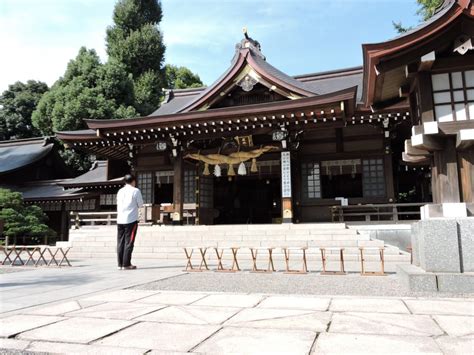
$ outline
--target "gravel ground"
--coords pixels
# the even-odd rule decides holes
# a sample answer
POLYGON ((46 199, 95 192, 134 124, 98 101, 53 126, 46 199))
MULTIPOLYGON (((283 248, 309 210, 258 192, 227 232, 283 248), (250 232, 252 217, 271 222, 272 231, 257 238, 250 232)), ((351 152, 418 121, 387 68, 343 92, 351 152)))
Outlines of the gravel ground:
POLYGON ((404 297, 474 297, 474 294, 462 294, 419 292, 411 292, 404 287, 395 274, 384 276, 369 276, 363 277, 356 274, 351 274, 343 276, 324 276, 317 274, 306 274, 302 275, 281 273, 261 274, 245 272, 237 273, 226 273, 204 272, 202 273, 184 273, 178 276, 133 287, 135 289, 152 290, 193 291, 216 292, 257 293, 288 294, 327 295, 385 296, 404 297))

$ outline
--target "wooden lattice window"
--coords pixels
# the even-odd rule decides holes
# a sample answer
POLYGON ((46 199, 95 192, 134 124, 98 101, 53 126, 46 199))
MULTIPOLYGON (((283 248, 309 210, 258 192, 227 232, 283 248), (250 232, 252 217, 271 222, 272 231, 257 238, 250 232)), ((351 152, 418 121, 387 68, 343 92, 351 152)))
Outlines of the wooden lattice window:
POLYGON ((474 70, 464 71, 436 74, 432 74, 433 100, 436 119, 440 122, 461 121, 470 119, 474 121, 474 70))
POLYGON ((183 185, 184 183, 184 203, 195 203, 196 201, 196 170, 192 168, 188 169, 184 169, 184 180, 183 185))
POLYGON ((362 161, 363 187, 363 197, 384 197, 386 193, 385 187, 385 183, 384 164, 382 158, 375 158, 371 159, 365 159, 362 161))
POLYGON ((320 168, 319 163, 315 162, 306 162, 302 164, 301 174, 302 178, 302 188, 303 198, 308 199, 312 199, 321 198, 320 168))
POLYGON ((153 172, 141 172, 138 174, 137 181, 137 186, 141 191, 144 203, 148 204, 153 203, 153 172))

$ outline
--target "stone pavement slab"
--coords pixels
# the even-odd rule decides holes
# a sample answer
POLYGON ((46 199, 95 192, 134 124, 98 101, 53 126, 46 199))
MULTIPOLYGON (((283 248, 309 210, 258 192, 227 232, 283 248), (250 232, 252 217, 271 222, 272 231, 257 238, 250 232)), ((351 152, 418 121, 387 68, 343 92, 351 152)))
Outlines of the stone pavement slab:
POLYGON ((139 316, 156 311, 166 306, 150 305, 143 305, 131 303, 109 302, 65 314, 68 316, 73 316, 97 318, 114 319, 130 320, 139 316))
POLYGON ((351 298, 334 298, 331 303, 329 310, 336 312, 345 312, 349 311, 360 312, 391 313, 403 313, 407 314, 410 313, 408 309, 402 301, 398 299, 376 298, 357 298, 353 297, 351 298))
POLYGON ((444 336, 443 337, 439 337, 434 341, 438 344, 445 354, 451 355, 456 354, 474 354, 474 338, 455 338, 444 336))
POLYGON ((144 354, 148 349, 131 348, 127 348, 127 349, 115 347, 91 345, 77 344, 68 343, 48 342, 44 342, 34 341, 27 347, 26 351, 51 353, 62 354, 95 354, 99 355, 106 354, 114 355, 118 354, 122 355, 127 355, 144 354))
POLYGON ((207 306, 228 307, 242 307, 240 308, 248 307, 252 307, 258 304, 264 297, 260 295, 232 294, 213 294, 208 296, 193 303, 193 305, 207 306))
POLYGON ((242 308, 228 307, 193 306, 171 306, 155 312, 136 318, 136 320, 142 321, 189 324, 221 324, 240 311, 242 308))
POLYGON ((474 336, 474 316, 454 316, 438 315, 433 317, 440 327, 449 335, 454 337, 458 337, 472 335, 474 336))
POLYGON ((157 323, 151 322, 141 322, 122 331, 105 338, 97 342, 97 344, 124 347, 139 347, 151 349, 186 352, 192 349, 219 329, 219 326, 179 324, 157 323))
POLYGON ((290 354, 294 355, 303 354, 308 354, 316 336, 316 332, 300 330, 255 329, 228 327, 223 329, 208 339, 195 349, 196 352, 210 354, 222 354, 226 353, 251 355, 249 354, 290 354))
POLYGON ((449 300, 427 299, 417 299, 415 300, 409 299, 405 301, 405 302, 412 313, 417 314, 438 314, 461 315, 474 315, 474 300, 449 300))
POLYGON ((203 298, 209 294, 202 293, 197 293, 175 292, 164 292, 166 293, 161 293, 153 295, 140 299, 135 302, 140 303, 153 304, 176 305, 186 305, 197 301, 203 298))
POLYGON ((289 329, 293 329, 310 330, 318 332, 324 332, 331 318, 331 312, 320 312, 308 310, 259 308, 251 308, 249 309, 244 309, 235 316, 225 323, 225 326, 235 326, 241 328, 289 329))
POLYGON ((31 315, 13 315, 0 319, 0 337, 10 337, 22 332, 53 323, 63 320, 65 318, 51 316, 31 315))
POLYGON ((97 294, 93 296, 82 299, 85 301, 92 301, 113 302, 130 302, 154 295, 158 293, 158 291, 133 290, 130 289, 124 289, 105 293, 97 294))
POLYGON ((23 333, 18 336, 19 339, 28 340, 42 340, 56 342, 88 343, 120 330, 133 324, 131 321, 106 319, 84 318, 70 318, 63 321, 23 333))
POLYGON ((0 338, 0 349, 6 349, 23 350, 27 348, 29 344, 29 341, 18 340, 14 339, 10 339, 0 338))
POLYGON ((312 354, 323 355, 332 354, 336 355, 345 354, 366 354, 369 352, 375 354, 428 354, 433 355, 437 354, 441 355, 443 354, 433 339, 429 337, 381 335, 349 334, 321 333, 317 340, 312 354))
POLYGON ((425 315, 386 314, 376 313, 350 312, 346 313, 334 313, 330 327, 328 332, 341 333, 372 334, 393 335, 405 335, 428 336, 434 336, 443 334, 443 332, 429 316, 425 315))
POLYGON ((62 315, 66 313, 71 312, 92 306, 102 303, 98 301, 86 301, 79 300, 73 301, 64 302, 52 305, 42 306, 32 309, 27 309, 20 312, 26 314, 43 315, 48 315, 57 316, 62 315))
POLYGON ((300 309, 325 311, 329 308, 330 298, 311 297, 297 296, 270 296, 260 303, 257 307, 268 308, 300 309))

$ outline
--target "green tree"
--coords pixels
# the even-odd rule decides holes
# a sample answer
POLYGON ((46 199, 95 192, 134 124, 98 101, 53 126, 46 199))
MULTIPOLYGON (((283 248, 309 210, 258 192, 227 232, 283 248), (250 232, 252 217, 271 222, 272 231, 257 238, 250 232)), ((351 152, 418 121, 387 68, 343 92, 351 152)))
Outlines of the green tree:
POLYGON ((4 140, 26 138, 31 138, 40 134, 32 125, 32 114, 44 93, 48 91, 48 87, 45 83, 38 81, 30 80, 25 83, 19 82, 9 85, 8 89, 0 95, 0 140, 4 140))
POLYGON ((166 83, 166 88, 173 89, 178 89, 193 88, 202 87, 203 84, 199 76, 187 68, 182 66, 179 67, 168 63, 165 67, 166 83))
MULTIPOLYGON (((443 4, 444 0, 417 0, 419 7, 417 11, 417 15, 421 16, 423 21, 427 20, 433 16, 438 8, 443 4)), ((405 27, 399 22, 392 22, 395 29, 398 33, 404 33, 410 30, 413 27, 405 27)))
POLYGON ((163 69, 165 49, 161 32, 158 26, 162 18, 161 2, 157 0, 119 0, 114 8, 113 19, 114 25, 107 27, 106 36, 107 52, 110 58, 116 60, 124 65, 127 71, 132 74, 136 96, 135 107, 141 115, 147 115, 158 107, 165 82, 165 78, 163 69))
POLYGON ((125 112, 132 116, 137 113, 133 110, 134 96, 133 83, 123 64, 112 60, 103 65, 94 50, 88 50, 82 47, 74 60, 70 61, 64 74, 41 99, 32 117, 33 124, 43 135, 50 135, 57 131, 84 129, 86 127, 84 119, 99 119, 122 118, 125 112))
POLYGON ((23 201, 21 193, 11 191, 7 189, 0 188, 0 219, 4 221, 4 230, 3 234, 7 237, 41 237, 54 235, 54 232, 47 225, 47 217, 39 207, 34 205, 25 205, 23 201))

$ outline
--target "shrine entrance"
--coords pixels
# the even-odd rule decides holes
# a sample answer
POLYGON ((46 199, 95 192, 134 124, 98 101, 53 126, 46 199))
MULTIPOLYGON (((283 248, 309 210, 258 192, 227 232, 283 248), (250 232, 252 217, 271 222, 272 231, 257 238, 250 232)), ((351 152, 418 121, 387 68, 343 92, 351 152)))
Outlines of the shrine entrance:
POLYGON ((240 176, 230 180, 226 178, 214 178, 214 224, 259 224, 274 223, 281 220, 281 187, 280 178, 275 176, 271 177, 260 178, 257 176, 240 176))

